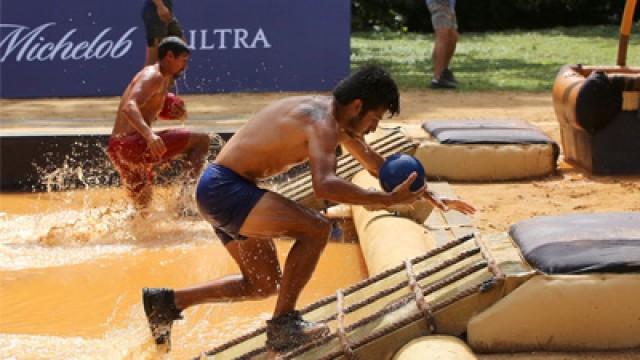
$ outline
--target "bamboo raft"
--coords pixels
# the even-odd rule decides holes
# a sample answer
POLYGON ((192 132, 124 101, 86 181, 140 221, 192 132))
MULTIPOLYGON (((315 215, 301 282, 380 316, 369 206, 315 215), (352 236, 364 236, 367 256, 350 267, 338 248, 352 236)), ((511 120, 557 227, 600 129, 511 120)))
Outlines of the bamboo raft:
MULTIPOLYGON (((412 339, 425 334, 444 334, 458 336, 465 332, 467 324, 474 314, 485 309, 529 278, 535 272, 517 258, 517 250, 506 238, 482 239, 476 234, 471 234, 449 242, 424 254, 407 260, 397 266, 356 284, 349 288, 340 290, 334 295, 320 300, 300 310, 304 317, 313 321, 328 323, 332 331, 327 337, 301 346, 287 353, 278 354, 278 359, 389 359, 403 345, 412 339)), ((274 356, 265 346, 267 328, 263 327, 200 355, 199 359, 267 359, 274 356)))

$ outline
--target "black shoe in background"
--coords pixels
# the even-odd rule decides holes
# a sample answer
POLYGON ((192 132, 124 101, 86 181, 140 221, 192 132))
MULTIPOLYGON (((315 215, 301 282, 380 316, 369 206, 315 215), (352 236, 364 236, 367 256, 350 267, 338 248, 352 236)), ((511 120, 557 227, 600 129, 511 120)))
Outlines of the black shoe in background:
POLYGON ((436 89, 456 89, 458 84, 451 70, 447 68, 447 69, 443 70, 438 79, 433 78, 431 81, 431 88, 436 89))
POLYGON ((432 78, 430 86, 433 89, 455 89, 457 88, 457 84, 451 81, 441 78, 437 80, 432 78))
POLYGON ((458 85, 458 82, 453 73, 449 68, 446 68, 441 74, 440 79, 444 79, 457 85, 458 85))

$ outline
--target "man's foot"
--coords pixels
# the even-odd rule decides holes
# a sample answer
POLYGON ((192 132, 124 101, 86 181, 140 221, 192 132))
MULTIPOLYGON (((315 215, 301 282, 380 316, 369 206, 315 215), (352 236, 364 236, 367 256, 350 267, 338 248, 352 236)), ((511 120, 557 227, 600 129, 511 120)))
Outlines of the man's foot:
POLYGON ((449 68, 446 68, 442 73, 440 77, 442 79, 444 79, 453 83, 458 84, 458 82, 453 73, 449 68))
POLYGON ((157 345, 166 345, 169 352, 171 345, 171 330, 173 321, 183 319, 181 312, 175 305, 175 298, 173 290, 164 288, 143 288, 143 301, 144 309, 152 335, 157 345))
POLYGON ((303 320, 298 311, 293 311, 267 321, 267 347, 272 350, 279 352, 291 350, 305 343, 328 335, 330 331, 327 325, 322 323, 314 323, 303 320))
POLYGON ((433 78, 431 81, 431 88, 436 89, 456 89, 458 83, 450 69, 445 69, 440 75, 439 79, 433 78))
POLYGON ((431 85, 430 85, 432 89, 455 89, 457 88, 457 84, 447 80, 441 78, 439 79, 432 79, 431 81, 431 85))

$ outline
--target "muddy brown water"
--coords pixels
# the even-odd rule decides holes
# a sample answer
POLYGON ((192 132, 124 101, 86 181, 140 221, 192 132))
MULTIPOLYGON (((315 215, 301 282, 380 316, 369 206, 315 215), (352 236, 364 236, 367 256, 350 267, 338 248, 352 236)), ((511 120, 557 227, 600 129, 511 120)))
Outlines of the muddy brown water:
MULTIPOLYGON (((18 359, 65 358, 69 359, 88 358, 112 359, 133 358, 153 358, 160 356, 150 338, 141 306, 141 288, 145 286, 183 287, 208 281, 238 271, 236 266, 207 223, 200 220, 186 220, 171 214, 171 202, 159 196, 150 221, 140 222, 134 218, 119 190, 99 189, 43 194, 0 194, 0 288, 0 353, 18 359)), ((275 304, 275 297, 262 301, 235 303, 221 303, 194 307, 185 311, 185 320, 175 324, 173 350, 167 358, 183 359, 189 358, 264 324, 275 304)), ((367 275, 358 244, 353 241, 329 244, 310 283, 301 295, 300 305, 304 306, 362 279, 367 275)), ((275 243, 282 263, 292 244, 291 240, 279 239, 275 243)))

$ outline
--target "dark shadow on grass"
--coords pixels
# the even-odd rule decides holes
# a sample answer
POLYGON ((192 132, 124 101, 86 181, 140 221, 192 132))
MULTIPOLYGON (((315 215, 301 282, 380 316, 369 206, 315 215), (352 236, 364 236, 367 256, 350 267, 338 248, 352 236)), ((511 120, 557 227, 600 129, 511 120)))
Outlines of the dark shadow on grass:
MULTIPOLYGON (((454 64, 454 70, 459 69, 456 73, 460 86, 460 90, 542 91, 549 91, 560 68, 565 64, 560 62, 550 63, 544 63, 527 62, 519 59, 497 58, 486 59, 473 54, 461 54, 456 56, 454 64), (500 79, 510 79, 510 84, 497 84, 491 76, 498 71, 511 73, 507 76, 501 74, 500 79), (519 81, 526 82, 537 81, 535 85, 528 84, 518 85, 519 81)), ((426 60, 407 63, 394 60, 371 59, 371 61, 353 61, 351 66, 354 70, 366 63, 373 63, 381 66, 389 71, 403 88, 428 88, 431 76, 431 62, 426 60)))
MULTIPOLYGON (((595 25, 593 26, 559 27, 556 27, 548 29, 526 30, 516 30, 480 33, 476 32, 462 33, 460 38, 464 39, 483 38, 487 36, 493 36, 497 35, 506 37, 513 36, 520 36, 528 34, 537 34, 544 37, 549 36, 560 36, 573 37, 588 40, 617 40, 619 36, 619 27, 610 25, 595 25)), ((633 27, 637 28, 638 24, 633 27)))
MULTIPOLYGON (((594 26, 562 27, 538 31, 542 35, 560 35, 569 37, 573 37, 585 39, 617 40, 619 36, 619 27, 610 25, 596 25, 594 26)), ((637 29, 638 24, 633 27, 637 29)))
POLYGON ((462 89, 481 90, 520 90, 547 91, 551 89, 553 84, 554 79, 561 67, 566 64, 560 62, 544 63, 528 62, 520 59, 502 58, 483 58, 473 54, 461 54, 456 56, 455 67, 461 69, 458 77, 462 85, 462 89), (491 74, 508 71, 509 75, 500 75, 499 78, 510 81, 510 84, 497 84, 491 74), (536 85, 518 85, 520 81, 525 82, 535 81, 536 85))

